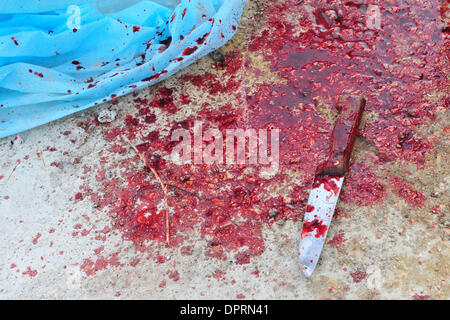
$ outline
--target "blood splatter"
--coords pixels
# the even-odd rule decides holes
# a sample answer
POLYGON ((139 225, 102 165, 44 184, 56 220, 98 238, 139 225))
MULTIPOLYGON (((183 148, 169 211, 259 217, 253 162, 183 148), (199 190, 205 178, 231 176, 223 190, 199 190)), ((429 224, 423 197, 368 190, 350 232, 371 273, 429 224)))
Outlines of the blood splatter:
POLYGON ((192 47, 188 47, 184 50, 182 54, 184 55, 182 56, 187 56, 192 54, 199 48, 196 46, 192 47))
POLYGON ((304 221, 303 225, 302 230, 301 238, 303 239, 304 237, 309 236, 315 229, 316 233, 314 234, 315 238, 325 237, 326 233, 328 229, 328 226, 321 221, 317 219, 312 220, 314 221, 304 221))
MULTIPOLYGON (((178 80, 176 88, 159 85, 150 89, 151 95, 133 100, 134 112, 103 128, 102 132, 111 146, 107 149, 113 156, 102 156, 102 166, 94 173, 102 191, 94 192, 87 186, 84 195, 112 217, 115 228, 142 250, 149 241, 165 243, 164 215, 159 206, 164 193, 152 179, 149 171, 121 138, 125 137, 133 143, 157 171, 168 187, 171 206, 171 245, 185 248, 188 234, 197 229, 205 240, 204 254, 215 259, 234 259, 235 263, 246 264, 265 251, 263 228, 277 221, 303 219, 309 187, 318 165, 326 160, 333 124, 318 107, 318 99, 331 112, 337 96, 343 93, 356 94, 367 98, 366 121, 359 133, 375 151, 379 160, 374 163, 356 162, 350 169, 343 195, 343 201, 360 205, 371 205, 384 201, 387 189, 378 174, 387 161, 404 161, 422 168, 426 165, 426 157, 433 153, 434 143, 421 135, 421 128, 436 119, 438 110, 448 107, 448 101, 438 93, 448 90, 448 81, 444 72, 446 47, 440 24, 439 0, 427 0, 412 4, 402 0, 383 1, 383 30, 373 30, 365 25, 366 15, 362 8, 345 2, 317 0, 307 6, 296 6, 298 0, 287 0, 283 2, 268 1, 264 13, 264 21, 259 22, 258 31, 250 35, 243 46, 263 62, 264 68, 237 50, 227 53, 224 63, 217 63, 215 72, 183 73, 178 80), (204 121, 204 131, 212 127, 222 130, 239 128, 280 129, 279 172, 270 179, 262 179, 258 167, 251 169, 235 165, 174 165, 168 158, 176 144, 170 140, 171 133, 180 128, 192 131, 194 120, 204 121), (184 119, 169 117, 189 104, 196 104, 200 95, 209 95, 213 98, 184 119), (155 130, 160 114, 167 123, 168 130, 155 130), (251 89, 243 79, 248 73, 259 79, 250 83, 251 89), (120 168, 120 176, 111 177, 105 172, 120 168), (298 184, 291 179, 293 172, 305 182, 298 184), (269 81, 264 77, 268 72, 281 81, 269 81), (292 8, 298 11, 298 19, 292 19, 292 8), (120 157, 120 162, 111 160, 114 156, 120 157), (226 96, 226 103, 216 97, 226 96), (278 191, 277 186, 285 186, 284 191, 278 191)), ((425 205, 426 198, 406 183, 395 178, 390 182, 395 193, 415 205, 425 205)), ((327 229, 320 221, 309 221, 305 227, 323 236, 327 229)), ((337 247, 346 240, 340 232, 329 242, 337 247)), ((336 185, 327 182, 325 187, 336 195, 338 190, 336 185)), ((197 46, 187 48, 182 56, 187 56, 198 50, 197 46)), ((163 71, 142 81, 158 79, 163 71)), ((193 250, 183 249, 184 254, 190 254, 193 250)), ((89 131, 89 124, 83 124, 89 131)))
POLYGON ((411 205, 419 207, 423 206, 425 200, 425 196, 420 192, 414 189, 407 183, 399 177, 394 177, 390 179, 390 184, 393 188, 394 193, 405 200, 411 205))
POLYGON ((386 189, 385 185, 379 182, 380 178, 365 162, 360 162, 353 164, 348 175, 345 179, 345 186, 342 191, 340 199, 347 203, 354 203, 362 206, 366 206, 376 204, 383 200, 386 195, 386 189))
POLYGON ((344 232, 341 229, 327 244, 333 247, 339 248, 337 247, 339 247, 346 241, 344 232))
POLYGON ((27 267, 27 270, 21 273, 24 275, 28 275, 31 278, 35 277, 37 274, 38 273, 37 270, 32 270, 31 267, 27 267))
POLYGON ((317 176, 312 186, 315 190, 315 188, 319 188, 322 186, 327 191, 334 194, 336 196, 337 196, 340 190, 339 186, 336 184, 335 180, 339 179, 343 179, 342 177, 326 176, 317 176))
POLYGON ((166 70, 164 70, 151 76, 142 80, 143 81, 151 81, 157 79, 162 75, 168 73, 168 71, 166 70))
POLYGON ((363 271, 356 271, 351 273, 350 272, 351 278, 352 276, 354 282, 357 283, 361 282, 362 281, 367 277, 367 273, 363 271))
POLYGON ((204 44, 207 38, 210 34, 211 33, 206 33, 204 36, 196 40, 197 44, 201 45, 204 44))

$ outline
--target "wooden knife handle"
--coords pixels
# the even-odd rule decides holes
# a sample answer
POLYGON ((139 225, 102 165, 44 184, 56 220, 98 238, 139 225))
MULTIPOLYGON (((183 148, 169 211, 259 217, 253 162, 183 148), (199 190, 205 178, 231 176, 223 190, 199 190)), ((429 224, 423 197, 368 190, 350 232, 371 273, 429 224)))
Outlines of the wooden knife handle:
POLYGON ((322 175, 343 176, 348 170, 350 157, 352 152, 356 135, 366 103, 364 98, 356 96, 340 96, 336 106, 340 114, 339 118, 336 123, 333 130, 330 142, 330 155, 328 160, 318 168, 316 175, 322 175))

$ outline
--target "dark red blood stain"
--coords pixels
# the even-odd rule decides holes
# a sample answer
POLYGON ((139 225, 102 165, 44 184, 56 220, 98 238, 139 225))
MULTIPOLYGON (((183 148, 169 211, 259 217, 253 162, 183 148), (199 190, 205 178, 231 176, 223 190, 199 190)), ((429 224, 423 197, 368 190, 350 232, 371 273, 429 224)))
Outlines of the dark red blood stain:
POLYGON ((71 62, 73 63, 71 64, 78 65, 81 63, 79 61, 75 60, 71 62))
MULTIPOLYGON (((178 109, 175 103, 173 93, 175 90, 163 87, 156 91, 156 95, 151 101, 140 99, 133 100, 142 108, 140 114, 146 114, 144 121, 148 121, 147 115, 149 112, 149 107, 158 108, 168 111, 170 113, 175 113, 178 109)), ((149 115, 153 120, 154 115, 149 113, 149 115)))
POLYGON ((141 27, 139 26, 133 26, 133 33, 135 33, 139 31, 140 31, 141 27))
POLYGON ((158 79, 161 75, 168 73, 168 71, 166 70, 164 70, 151 76, 142 80, 143 81, 150 81, 158 79))
MULTIPOLYGON (((412 6, 405 1, 383 1, 383 29, 378 31, 366 28, 366 12, 360 7, 344 2, 319 0, 310 3, 310 7, 295 6, 299 0, 287 0, 283 2, 268 1, 264 13, 264 20, 248 40, 248 49, 263 60, 265 66, 263 70, 237 52, 227 53, 225 63, 216 65, 216 73, 202 72, 182 75, 174 88, 151 87, 149 95, 133 100, 135 111, 105 129, 103 133, 110 146, 108 151, 124 160, 119 164, 104 155, 102 165, 95 174, 102 189, 101 193, 87 192, 84 197, 89 197, 101 211, 111 215, 115 228, 142 250, 149 241, 165 242, 165 223, 163 210, 158 209, 164 195, 151 173, 120 137, 127 137, 155 167, 164 182, 171 185, 169 191, 171 246, 183 246, 193 240, 186 236, 198 230, 207 243, 203 251, 209 257, 232 260, 238 263, 246 263, 264 252, 265 246, 262 230, 269 224, 282 220, 296 221, 303 218, 310 187, 308 183, 297 185, 290 179, 293 171, 302 175, 305 181, 313 181, 317 166, 327 159, 333 125, 321 114, 317 101, 332 109, 335 97, 343 93, 357 94, 367 98, 367 120, 359 135, 377 152, 378 160, 371 162, 356 163, 350 169, 343 199, 363 206, 381 202, 385 197, 385 187, 377 175, 388 161, 405 161, 421 168, 426 166, 426 157, 433 153, 434 141, 421 136, 422 128, 435 120, 438 112, 448 107, 448 101, 435 92, 446 92, 448 84, 445 72, 446 46, 441 29, 439 0, 427 0, 412 6), (249 173, 245 167, 197 165, 178 166, 165 160, 176 144, 170 141, 170 134, 179 128, 192 129, 194 120, 204 120, 204 130, 212 128, 223 130, 237 128, 280 129, 280 172, 271 179, 261 179, 257 169, 249 173), (197 102, 197 95, 210 95, 212 100, 202 105, 200 111, 185 119, 168 122, 170 130, 154 131, 155 108, 165 115, 197 102), (276 83, 265 81, 266 69, 283 80, 276 83), (288 191, 277 194, 272 191, 279 185, 288 185, 288 191), (257 78, 248 89, 245 77, 247 73, 257 78), (105 172, 120 168, 120 176, 110 178, 105 172), (216 96, 226 96, 230 102, 220 103, 216 96), (298 19, 292 19, 292 7, 298 14, 298 19)), ((397 193, 415 203, 425 202, 421 196, 407 188, 394 187, 397 193)), ((343 242, 344 237, 339 234, 329 242, 336 246, 343 242)), ((84 130, 90 130, 92 124, 83 124, 84 130)), ((337 186, 327 185, 334 194, 337 186)), ((158 79, 160 73, 144 80, 158 79)), ((191 47, 185 53, 196 52, 191 47)))
POLYGON ((225 83, 221 82, 218 76, 210 73, 206 73, 201 76, 199 75, 184 75, 180 78, 184 81, 190 81, 194 86, 201 88, 204 90, 208 90, 209 93, 213 95, 215 94, 231 92, 238 89, 241 84, 233 79, 231 79, 225 83))
POLYGON ((182 18, 184 18, 187 11, 187 8, 185 8, 182 13, 182 18))
POLYGON ((172 60, 173 61, 180 62, 184 60, 184 58, 183 57, 179 57, 172 60))
POLYGON ((192 54, 199 48, 196 46, 192 47, 187 47, 183 52, 183 56, 187 56, 192 54))
POLYGON ((324 222, 317 219, 312 220, 314 221, 305 221, 303 224, 301 237, 302 239, 307 236, 315 230, 316 230, 315 238, 325 237, 325 235, 328 229, 327 225, 322 224, 324 222))
POLYGON ((407 183, 402 179, 398 177, 394 177, 389 180, 395 194, 400 197, 407 201, 410 205, 419 207, 423 206, 425 200, 425 196, 420 192, 414 189, 407 183))
POLYGON ((320 176, 316 177, 312 186, 313 189, 323 186, 325 190, 329 192, 334 194, 336 197, 338 194, 340 189, 338 185, 336 184, 335 180, 338 179, 343 179, 342 177, 324 176, 320 176))
POLYGON ((231 51, 225 55, 225 61, 219 65, 220 69, 225 71, 228 75, 236 74, 237 73, 245 67, 245 68, 250 67, 245 65, 244 64, 244 59, 242 53, 237 51, 231 51))
POLYGON ((44 77, 42 73, 34 72, 34 75, 39 76, 37 77, 43 78, 44 77))
POLYGON ((333 247, 339 248, 337 247, 339 247, 346 241, 344 232, 341 229, 327 244, 333 247))
POLYGON ((420 295, 416 294, 412 296, 412 299, 415 300, 429 300, 432 298, 428 295, 420 295))
POLYGON ((14 38, 16 37, 11 37, 11 41, 12 39, 14 43, 17 47, 19 45, 18 41, 14 38))
POLYGON ((72 31, 75 33, 78 31, 77 27, 76 29, 75 27, 72 31))
POLYGON ((307 205, 306 210, 307 213, 313 212, 315 208, 314 207, 313 205, 307 205))
POLYGON ((332 175, 343 176, 348 171, 350 156, 351 156, 358 128, 366 102, 364 99, 352 97, 347 97, 341 96, 336 103, 336 108, 339 112, 339 117, 334 126, 330 140, 329 156, 326 162, 325 162, 319 166, 317 171, 319 175, 332 175))
POLYGON ((189 95, 185 94, 181 94, 180 97, 180 103, 183 105, 189 104, 191 101, 189 95))
POLYGON ((367 277, 367 273, 363 271, 355 271, 357 272, 350 273, 351 277, 352 277, 354 282, 357 283, 361 282, 362 281, 367 277))
POLYGON ((75 200, 79 200, 83 198, 83 196, 81 192, 79 192, 75 194, 75 200))
POLYGON ((205 42, 207 38, 210 34, 211 33, 206 33, 204 36, 196 40, 197 44, 202 45, 204 42, 205 44, 205 42))
POLYGON ((146 116, 144 120, 144 122, 149 124, 157 122, 156 121, 156 116, 153 114, 149 114, 151 115, 146 116))
POLYGON ((345 179, 345 188, 343 188, 340 199, 347 203, 352 203, 364 206, 372 205, 380 202, 386 197, 386 189, 384 185, 379 182, 380 177, 364 162, 358 162, 351 166, 349 174, 345 179))

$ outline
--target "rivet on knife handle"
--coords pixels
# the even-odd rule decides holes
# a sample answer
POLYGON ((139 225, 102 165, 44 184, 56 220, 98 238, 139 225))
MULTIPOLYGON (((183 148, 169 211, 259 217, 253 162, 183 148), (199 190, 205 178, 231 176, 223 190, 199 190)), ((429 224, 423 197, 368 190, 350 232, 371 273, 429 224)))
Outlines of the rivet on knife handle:
POLYGON ((321 253, 339 196, 342 186, 345 174, 348 170, 350 158, 359 124, 366 104, 366 100, 360 97, 354 96, 343 96, 338 98, 337 107, 340 115, 334 127, 330 142, 329 157, 327 161, 318 167, 309 197, 303 224, 299 252, 299 257, 304 274, 309 277, 314 270, 321 253))

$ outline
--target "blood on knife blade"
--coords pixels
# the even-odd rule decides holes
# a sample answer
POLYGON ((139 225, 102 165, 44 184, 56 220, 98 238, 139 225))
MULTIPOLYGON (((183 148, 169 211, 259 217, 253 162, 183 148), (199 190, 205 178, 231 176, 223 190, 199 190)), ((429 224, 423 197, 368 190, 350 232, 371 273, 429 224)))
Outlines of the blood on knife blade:
POLYGON ((338 101, 336 107, 341 114, 333 130, 330 142, 330 151, 328 160, 318 167, 316 173, 310 194, 304 220, 301 236, 299 255, 300 260, 304 274, 309 278, 314 270, 319 259, 339 196, 343 184, 344 176, 348 170, 350 158, 353 148, 357 130, 366 104, 366 100, 360 97, 352 96, 341 96, 338 101))

